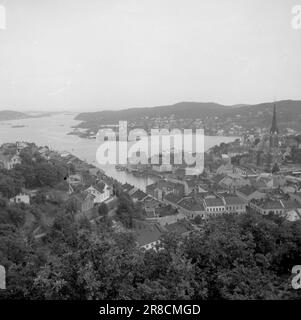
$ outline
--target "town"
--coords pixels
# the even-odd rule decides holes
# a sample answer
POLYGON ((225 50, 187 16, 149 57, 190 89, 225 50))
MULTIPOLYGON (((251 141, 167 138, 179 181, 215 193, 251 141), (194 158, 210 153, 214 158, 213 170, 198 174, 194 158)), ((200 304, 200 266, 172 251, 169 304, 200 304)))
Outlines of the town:
POLYGON ((274 108, 270 132, 259 139, 252 136, 246 136, 233 142, 212 148, 205 154, 205 170, 201 175, 193 176, 187 173, 188 168, 183 165, 127 165, 124 169, 136 174, 156 176, 157 180, 154 184, 148 185, 145 192, 127 183, 123 185, 106 175, 103 170, 85 162, 67 152, 59 152, 27 142, 7 143, 0 147, 0 165, 7 173, 1 175, 0 190, 3 197, 8 199, 10 206, 21 204, 31 209, 26 210, 27 229, 38 239, 46 235, 47 230, 56 216, 45 211, 38 219, 32 212, 42 204, 53 212, 62 205, 78 219, 87 218, 95 224, 106 215, 110 219, 115 232, 131 231, 136 238, 137 246, 146 250, 155 249, 162 235, 167 232, 174 232, 182 236, 202 228, 202 220, 225 214, 243 214, 249 212, 255 212, 265 215, 277 215, 291 221, 301 220, 301 165, 300 161, 301 147, 301 136, 280 136, 277 124, 276 105, 274 108), (28 172, 21 172, 30 164, 37 166, 42 176, 33 181, 28 172), (16 173, 24 176, 25 181, 20 182, 8 189, 9 182, 16 173), (51 166, 60 167, 55 178, 51 166))

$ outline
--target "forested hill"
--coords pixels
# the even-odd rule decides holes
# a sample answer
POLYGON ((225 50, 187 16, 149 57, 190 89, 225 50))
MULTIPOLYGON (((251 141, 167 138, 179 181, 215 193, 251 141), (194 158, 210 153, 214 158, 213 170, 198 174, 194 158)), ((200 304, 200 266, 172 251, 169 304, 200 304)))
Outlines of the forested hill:
POLYGON ((214 119, 216 123, 222 124, 226 122, 233 122, 233 124, 247 128, 254 127, 258 127, 265 128, 270 126, 274 103, 276 102, 278 123, 280 128, 293 128, 301 131, 301 101, 285 100, 274 102, 269 102, 253 105, 241 105, 227 106, 215 103, 182 102, 172 105, 144 108, 133 108, 116 111, 104 111, 85 113, 80 113, 75 119, 82 121, 81 127, 91 128, 96 124, 116 124, 119 120, 136 121, 144 119, 171 117, 174 119, 201 119, 208 122, 214 119))
POLYGON ((113 122, 121 120, 129 120, 127 121, 137 120, 144 117, 168 117, 173 114, 174 114, 176 118, 193 118, 201 116, 207 116, 227 110, 234 107, 227 107, 220 104, 214 103, 183 102, 172 105, 151 107, 132 108, 116 111, 105 111, 85 113, 80 113, 76 118, 76 120, 86 121, 97 120, 95 119, 102 120, 109 122, 113 122))

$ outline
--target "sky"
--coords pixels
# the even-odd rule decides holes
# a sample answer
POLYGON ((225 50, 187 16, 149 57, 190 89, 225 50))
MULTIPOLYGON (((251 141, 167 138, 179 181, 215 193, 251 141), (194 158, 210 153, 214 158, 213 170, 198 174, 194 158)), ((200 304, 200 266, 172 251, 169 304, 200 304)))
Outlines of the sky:
POLYGON ((61 110, 76 111, 111 110, 133 107, 146 107, 171 104, 183 101, 214 102, 225 104, 257 103, 285 99, 301 99, 301 30, 294 30, 291 25, 293 6, 301 4, 300 0, 113 0, 0 0, 0 59, 0 110, 6 109, 22 111, 36 110, 43 111, 57 111, 61 110), (5 15, 5 29, 2 23, 5 15))

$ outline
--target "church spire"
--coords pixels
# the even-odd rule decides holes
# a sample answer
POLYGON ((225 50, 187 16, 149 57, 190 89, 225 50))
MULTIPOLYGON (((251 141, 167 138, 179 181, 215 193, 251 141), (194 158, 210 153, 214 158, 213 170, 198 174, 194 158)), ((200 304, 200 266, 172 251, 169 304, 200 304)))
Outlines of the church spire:
POLYGON ((270 131, 271 134, 278 134, 279 132, 277 125, 276 109, 276 103, 274 106, 273 116, 272 125, 270 131))

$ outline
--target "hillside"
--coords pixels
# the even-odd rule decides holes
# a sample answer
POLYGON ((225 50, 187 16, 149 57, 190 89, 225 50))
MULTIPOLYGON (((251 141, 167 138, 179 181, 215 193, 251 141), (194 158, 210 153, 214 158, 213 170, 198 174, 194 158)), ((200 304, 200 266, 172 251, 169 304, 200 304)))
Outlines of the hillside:
POLYGON ((131 108, 123 110, 115 111, 102 111, 98 112, 82 113, 77 116, 75 120, 88 121, 100 121, 108 123, 111 122, 115 122, 121 120, 126 120, 130 121, 137 120, 143 117, 161 117, 170 116, 174 114, 176 118, 193 118, 201 116, 209 116, 222 110, 231 109, 233 107, 227 107, 219 104, 213 103, 184 102, 183 102, 172 105, 151 107, 147 108, 146 107, 138 108, 131 108))
MULTIPOLYGON (((182 102, 172 105, 144 108, 133 108, 117 111, 104 111, 79 114, 75 119, 82 121, 78 127, 94 130, 100 126, 106 124, 117 124, 119 120, 125 120, 140 125, 144 123, 148 124, 153 123, 153 120, 166 117, 170 119, 191 120, 197 127, 196 119, 200 119, 199 124, 206 129, 220 130, 224 129, 228 131, 234 126, 249 130, 253 128, 267 128, 270 126, 274 102, 270 102, 253 105, 247 105, 243 104, 231 106, 227 106, 215 103, 182 102)), ((276 102, 278 123, 280 129, 284 130, 288 128, 301 131, 301 101, 284 100, 276 102)), ((184 122, 189 125, 189 121, 184 122)))
POLYGON ((14 120, 19 119, 24 119, 30 117, 30 116, 24 113, 20 112, 7 110, 2 110, 4 111, 0 111, 0 121, 14 120))

